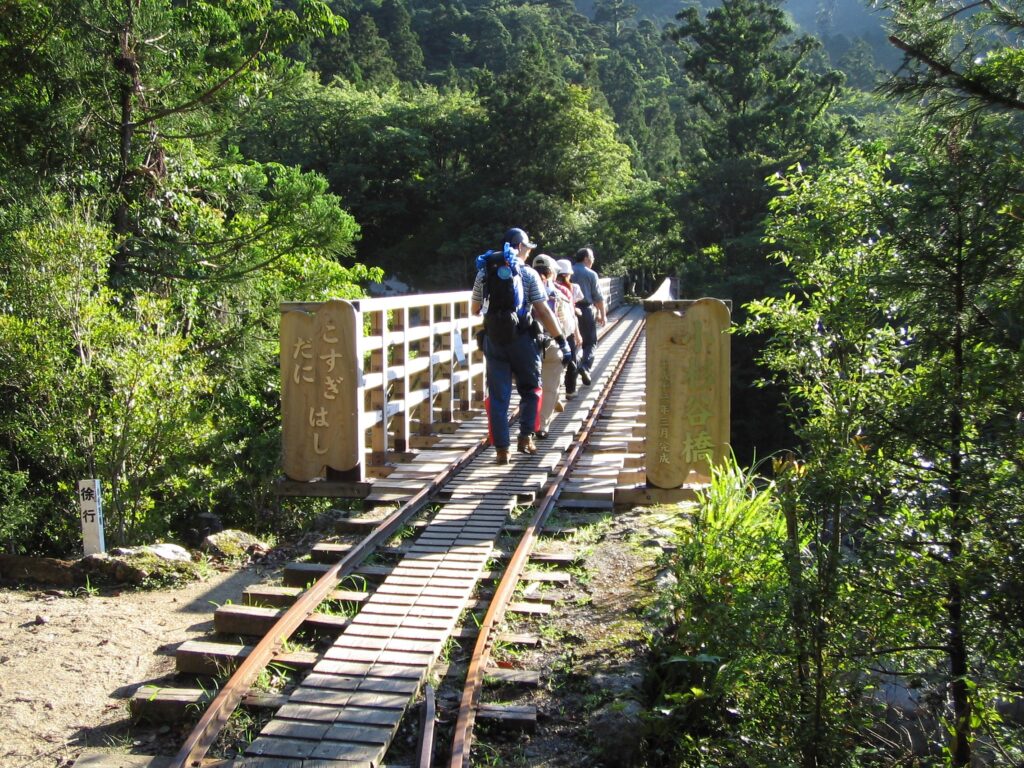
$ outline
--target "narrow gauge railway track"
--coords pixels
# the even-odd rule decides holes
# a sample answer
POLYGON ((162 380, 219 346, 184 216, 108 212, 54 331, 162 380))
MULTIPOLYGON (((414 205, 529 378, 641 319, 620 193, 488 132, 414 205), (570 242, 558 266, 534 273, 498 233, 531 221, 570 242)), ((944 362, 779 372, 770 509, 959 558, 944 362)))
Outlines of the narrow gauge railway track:
MULTIPOLYGON (((584 449, 620 378, 634 360, 633 353, 641 338, 638 332, 625 340, 624 347, 616 356, 615 364, 589 413, 549 484, 507 567, 483 620, 471 660, 455 726, 450 763, 450 768, 459 768, 470 763, 473 728, 479 708, 487 660, 497 637, 497 631, 511 602, 517 585, 535 545, 560 495, 563 484, 584 449)), ((642 370, 643 366, 639 364, 634 370, 642 370)))
MULTIPOLYGON (((486 662, 517 582, 530 576, 523 571, 536 540, 642 332, 644 313, 633 309, 605 330, 592 386, 568 404, 536 456, 517 455, 511 467, 496 469, 484 439, 475 441, 396 510, 378 522, 370 533, 332 565, 320 567, 322 573, 308 589, 264 590, 264 600, 293 601, 290 608, 267 614, 273 625, 258 644, 238 651, 235 672, 212 700, 176 756, 107 762, 94 755, 81 759, 75 768, 229 765, 239 768, 300 768, 380 765, 409 704, 418 694, 466 608, 471 607, 478 582, 492 576, 487 565, 496 556, 494 544, 516 504, 543 494, 489 606, 479 633, 459 711, 451 753, 451 766, 467 765, 486 662), (207 753, 237 706, 264 703, 276 708, 276 714, 247 749, 244 757, 230 761, 206 759, 207 753), (384 578, 375 590, 338 590, 343 578, 375 571, 360 565, 429 505, 441 504, 411 546, 401 547, 399 564, 375 570, 384 578), (259 675, 274 661, 311 669, 290 695, 263 702, 251 690, 259 675), (319 625, 340 634, 322 655, 286 653, 287 640, 302 626, 319 625), (360 605, 354 617, 320 616, 316 609, 326 600, 346 600, 360 605)), ((431 718, 426 718, 418 765, 432 764, 431 718)))

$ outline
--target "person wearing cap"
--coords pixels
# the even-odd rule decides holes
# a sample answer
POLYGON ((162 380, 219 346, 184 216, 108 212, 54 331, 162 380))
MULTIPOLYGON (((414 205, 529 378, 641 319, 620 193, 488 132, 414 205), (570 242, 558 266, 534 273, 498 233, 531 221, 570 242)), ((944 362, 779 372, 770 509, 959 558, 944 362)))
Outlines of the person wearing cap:
POLYGON ((578 302, 583 301, 582 291, 577 284, 571 282, 573 271, 572 263, 567 259, 556 260, 557 272, 554 286, 563 292, 567 298, 571 309, 568 325, 562 323, 564 334, 569 342, 572 359, 565 368, 564 389, 566 400, 574 399, 576 393, 578 370, 577 359, 582 346, 582 338, 579 328, 578 316, 582 314, 582 310, 575 306, 578 302))
MULTIPOLYGON (((486 337, 484 342, 488 395, 488 421, 491 438, 496 450, 496 460, 499 465, 509 464, 510 436, 508 418, 513 376, 520 396, 518 452, 532 455, 537 451, 533 436, 539 426, 539 409, 541 394, 541 362, 540 353, 532 333, 528 313, 527 322, 521 323, 515 339, 509 344, 498 344, 486 337)), ((522 228, 510 228, 503 239, 519 262, 524 299, 530 311, 555 340, 564 359, 568 361, 570 350, 548 305, 546 292, 537 273, 525 263, 530 251, 536 247, 522 228)), ((483 309, 486 272, 481 268, 475 278, 471 300, 471 312, 476 315, 483 309)))
MULTIPOLYGON (((539 421, 540 428, 534 434, 539 440, 547 437, 550 424, 559 400, 559 392, 563 368, 567 368, 558 349, 552 343, 541 348, 542 366, 542 390, 539 421)), ((571 295, 556 287, 554 279, 558 268, 554 259, 546 254, 539 254, 533 258, 532 266, 542 280, 547 297, 547 303, 557 321, 562 335, 569 341, 572 334, 571 329, 574 323, 574 307, 571 301, 571 295)), ((570 355, 573 350, 570 342, 570 355)))
POLYGON ((591 372, 594 360, 594 349, 597 343, 597 327, 606 323, 604 296, 600 288, 598 274, 593 270, 594 252, 590 247, 583 247, 578 250, 575 256, 573 268, 573 282, 580 287, 584 299, 575 305, 582 310, 580 317, 580 329, 583 341, 579 372, 581 379, 585 385, 589 385, 591 372))

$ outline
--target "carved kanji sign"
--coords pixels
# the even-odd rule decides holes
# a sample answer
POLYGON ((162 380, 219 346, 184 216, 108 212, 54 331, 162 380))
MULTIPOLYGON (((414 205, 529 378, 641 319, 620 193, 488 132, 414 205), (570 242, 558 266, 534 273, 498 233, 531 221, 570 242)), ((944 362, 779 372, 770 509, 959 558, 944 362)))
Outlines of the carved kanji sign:
POLYGON ((668 302, 674 309, 664 309, 649 313, 647 319, 647 384, 646 475, 649 484, 661 488, 677 488, 687 482, 704 481, 710 477, 710 466, 723 460, 728 450, 730 409, 729 381, 730 377, 730 313, 727 305, 718 299, 701 299, 693 302, 668 302))
POLYGON ((324 477, 328 469, 344 472, 361 469, 365 440, 359 420, 359 382, 362 367, 356 340, 361 321, 359 313, 348 301, 333 300, 317 305, 315 314, 298 311, 285 312, 281 317, 280 346, 282 401, 282 461, 285 474, 289 479, 303 481, 324 477))

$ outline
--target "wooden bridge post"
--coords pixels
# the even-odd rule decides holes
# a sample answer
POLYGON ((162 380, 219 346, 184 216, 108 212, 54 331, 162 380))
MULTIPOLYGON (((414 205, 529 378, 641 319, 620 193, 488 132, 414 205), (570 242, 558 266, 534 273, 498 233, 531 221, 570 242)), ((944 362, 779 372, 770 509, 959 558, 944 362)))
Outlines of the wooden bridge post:
MULTIPOLYGON (((454 325, 454 301, 436 306, 437 314, 433 319, 436 323, 449 329, 446 334, 431 334, 431 354, 433 358, 435 352, 444 352, 445 354, 437 356, 440 361, 435 367, 432 363, 430 384, 432 393, 438 382, 446 381, 450 384, 436 395, 437 419, 442 422, 449 422, 453 420, 453 401, 457 396, 458 385, 456 379, 457 360, 453 359, 454 335, 459 332, 454 325)), ((430 407, 432 415, 434 406, 430 407)))
MULTIPOLYGON (((486 388, 486 377, 484 372, 486 368, 486 362, 483 345, 478 344, 474 328, 470 328, 463 340, 469 362, 470 369, 478 368, 481 372, 470 380, 470 384, 466 391, 467 397, 463 410, 483 409, 487 393, 486 388)), ((471 316, 469 301, 459 305, 459 318, 467 318, 471 316)))
POLYGON ((409 426, 409 409, 407 403, 411 380, 409 368, 410 354, 409 327, 410 309, 407 305, 393 310, 390 330, 398 333, 401 339, 399 343, 389 345, 391 354, 385 366, 393 366, 399 373, 395 379, 393 396, 387 399, 399 402, 403 405, 391 418, 392 422, 389 429, 385 427, 391 434, 390 443, 385 449, 403 453, 408 449, 409 426))
POLYGON ((434 340, 432 334, 424 336, 418 329, 430 328, 432 324, 433 306, 427 305, 412 308, 409 313, 409 330, 417 330, 415 340, 409 342, 409 349, 406 366, 409 371, 409 387, 405 398, 409 404, 405 410, 409 413, 407 444, 406 450, 423 446, 417 443, 420 437, 430 434, 432 418, 431 411, 432 395, 423 396, 419 393, 432 393, 434 376, 434 340))
POLYGON ((648 487, 679 490, 683 486, 710 482, 711 466, 724 460, 729 450, 730 411, 730 306, 720 299, 672 300, 667 283, 643 303, 647 314, 646 443, 646 474, 648 487))
POLYGON ((387 421, 389 380, 388 375, 388 357, 386 310, 378 309, 369 312, 369 333, 374 345, 367 348, 368 358, 368 372, 379 374, 382 379, 381 387, 370 389, 368 408, 382 414, 382 418, 370 428, 370 449, 375 456, 382 456, 387 452, 388 446, 387 421))
POLYGON ((335 300, 317 304, 282 305, 280 329, 280 364, 282 411, 282 462, 285 475, 289 480, 304 481, 324 478, 360 481, 363 477, 364 436, 361 426, 362 362, 358 342, 362 321, 359 311, 350 302, 335 300))

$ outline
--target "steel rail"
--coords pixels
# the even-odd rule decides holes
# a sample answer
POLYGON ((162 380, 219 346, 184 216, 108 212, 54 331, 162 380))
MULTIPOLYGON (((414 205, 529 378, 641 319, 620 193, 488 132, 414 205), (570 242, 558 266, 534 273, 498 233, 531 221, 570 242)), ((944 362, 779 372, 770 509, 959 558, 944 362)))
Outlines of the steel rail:
POLYGON ((240 665, 208 707, 171 762, 169 768, 185 768, 189 766, 199 766, 231 715, 259 675, 303 622, 335 588, 370 552, 394 533, 409 518, 418 512, 436 491, 487 446, 485 438, 469 448, 434 476, 428 484, 386 518, 343 558, 326 572, 310 587, 302 593, 296 601, 277 621, 240 665))
MULTIPOLYGON (((385 519, 341 560, 326 572, 298 598, 256 645, 217 694, 169 764, 167 768, 186 768, 199 766, 231 715, 260 674, 280 651, 283 645, 338 584, 374 549, 424 506, 430 498, 460 470, 488 446, 488 438, 483 438, 439 472, 422 489, 385 519)), ((510 421, 515 418, 518 408, 510 412, 510 421)))
POLYGON ((591 436, 594 424, 600 416, 614 388, 641 337, 645 324, 643 319, 636 328, 611 377, 574 440, 571 447, 549 485, 507 566, 482 622, 468 669, 453 736, 450 768, 462 768, 468 761, 476 712, 478 707, 484 678, 484 668, 490 653, 496 628, 502 621, 535 542, 552 510, 567 476, 591 436))

